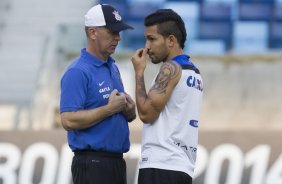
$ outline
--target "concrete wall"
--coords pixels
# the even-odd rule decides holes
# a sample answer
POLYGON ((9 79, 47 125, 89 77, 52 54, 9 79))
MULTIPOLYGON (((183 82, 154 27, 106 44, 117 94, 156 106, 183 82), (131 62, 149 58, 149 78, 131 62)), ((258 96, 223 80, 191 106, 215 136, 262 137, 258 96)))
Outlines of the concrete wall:
MULTIPOLYGON (((275 61, 235 62, 230 62, 215 60, 195 59, 194 62, 200 70, 204 81, 204 95, 201 118, 200 119, 200 128, 208 130, 246 129, 251 130, 282 130, 282 81, 282 61, 275 61)), ((128 92, 134 96, 135 85, 133 68, 130 59, 122 61, 116 61, 120 68, 125 86, 128 92)), ((147 91, 148 90, 152 79, 158 71, 159 66, 148 63, 145 75, 147 91)), ((139 127, 141 125, 134 125, 139 127)))

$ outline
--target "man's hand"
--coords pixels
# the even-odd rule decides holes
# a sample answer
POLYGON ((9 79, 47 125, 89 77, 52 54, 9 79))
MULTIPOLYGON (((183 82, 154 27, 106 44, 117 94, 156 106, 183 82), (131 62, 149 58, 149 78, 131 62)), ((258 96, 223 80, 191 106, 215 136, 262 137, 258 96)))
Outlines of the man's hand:
POLYGON ((146 67, 146 63, 147 49, 141 48, 143 49, 138 49, 133 55, 131 59, 132 62, 134 67, 135 72, 138 73, 140 72, 143 73, 146 67))
POLYGON ((110 106, 111 112, 116 113, 123 111, 126 107, 127 103, 127 101, 124 93, 119 93, 115 88, 111 93, 109 99, 108 105, 110 106))
POLYGON ((130 122, 132 121, 136 118, 135 103, 130 96, 131 95, 129 95, 125 93, 124 96, 125 94, 126 100, 127 102, 124 111, 123 109, 123 114, 128 118, 126 119, 130 122))

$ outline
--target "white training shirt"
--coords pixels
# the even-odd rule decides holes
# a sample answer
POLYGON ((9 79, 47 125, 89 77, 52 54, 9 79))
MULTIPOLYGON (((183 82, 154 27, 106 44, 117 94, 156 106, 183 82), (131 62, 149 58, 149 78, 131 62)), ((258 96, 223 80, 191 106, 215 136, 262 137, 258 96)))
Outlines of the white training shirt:
POLYGON ((142 149, 141 160, 139 164, 140 168, 156 168, 170 170, 181 171, 186 173, 193 178, 197 151, 198 139, 198 123, 200 107, 202 99, 203 85, 202 79, 200 74, 195 72, 193 69, 182 69, 182 75, 178 83, 175 87, 170 98, 167 103, 164 109, 160 114, 157 120, 152 124, 144 124, 142 134, 142 149))

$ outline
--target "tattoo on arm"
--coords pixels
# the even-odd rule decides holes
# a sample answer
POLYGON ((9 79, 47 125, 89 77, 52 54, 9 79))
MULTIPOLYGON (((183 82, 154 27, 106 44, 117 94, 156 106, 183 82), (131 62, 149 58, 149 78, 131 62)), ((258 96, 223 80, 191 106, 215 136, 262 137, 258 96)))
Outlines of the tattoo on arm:
POLYGON ((149 97, 148 97, 145 86, 144 77, 145 76, 138 76, 136 79, 136 89, 137 105, 138 106, 146 102, 146 100, 148 100, 152 107, 157 111, 159 111, 159 109, 152 103, 152 99, 149 97))
POLYGON ((145 85, 144 78, 143 76, 138 76, 137 78, 136 85, 137 91, 136 89, 137 94, 135 94, 139 97, 143 98, 145 100, 147 97, 145 85))
POLYGON ((166 93, 166 87, 167 87, 169 82, 174 78, 175 78, 180 71, 180 67, 174 62, 166 62, 161 66, 160 71, 155 81, 155 83, 151 89, 150 90, 150 91, 154 90, 158 92, 159 93, 166 93))

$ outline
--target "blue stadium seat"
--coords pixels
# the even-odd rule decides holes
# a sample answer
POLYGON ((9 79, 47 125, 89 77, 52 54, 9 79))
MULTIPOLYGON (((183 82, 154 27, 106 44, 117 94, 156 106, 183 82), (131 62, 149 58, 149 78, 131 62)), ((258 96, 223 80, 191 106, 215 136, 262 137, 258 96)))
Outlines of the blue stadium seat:
POLYGON ((204 0, 167 0, 167 2, 196 2, 200 3, 204 0))
POLYGON ((205 3, 215 3, 226 4, 230 4, 228 5, 232 4, 236 4, 235 3, 237 4, 239 0, 204 0, 205 3))
POLYGON ((272 17, 273 5, 268 3, 240 3, 239 6, 239 18, 240 20, 253 21, 270 21, 271 17, 272 17))
POLYGON ((208 21, 201 21, 199 24, 199 38, 201 39, 216 40, 214 39, 219 40, 217 39, 224 41, 228 49, 229 47, 230 49, 232 38, 232 24, 231 22, 221 21, 212 21, 214 22, 208 21))
POLYGON ((200 12, 200 19, 206 21, 231 21, 232 17, 231 6, 227 4, 209 3, 206 3, 202 4, 200 12))
POLYGON ((268 46, 269 30, 268 23, 261 21, 260 22, 256 21, 239 21, 234 23, 233 38, 233 48, 235 52, 247 52, 251 53, 256 52, 262 52, 267 50, 268 46))
POLYGON ((282 46, 282 22, 272 22, 270 26, 270 33, 269 38, 270 36, 270 48, 280 48, 281 50, 282 46))
POLYGON ((168 2, 164 4, 163 8, 171 9, 178 13, 181 17, 185 19, 185 18, 192 19, 199 19, 200 5, 200 4, 193 2, 168 2))
POLYGON ((238 2, 243 3, 264 3, 273 4, 274 2, 274 0, 241 0, 238 2))
POLYGON ((135 3, 133 4, 129 4, 128 15, 128 19, 130 20, 143 21, 145 17, 151 13, 155 12, 156 10, 160 8, 158 4, 142 3, 135 3))
POLYGON ((274 6, 273 16, 273 20, 276 21, 281 21, 282 23, 282 4, 276 4, 275 8, 274 6))

